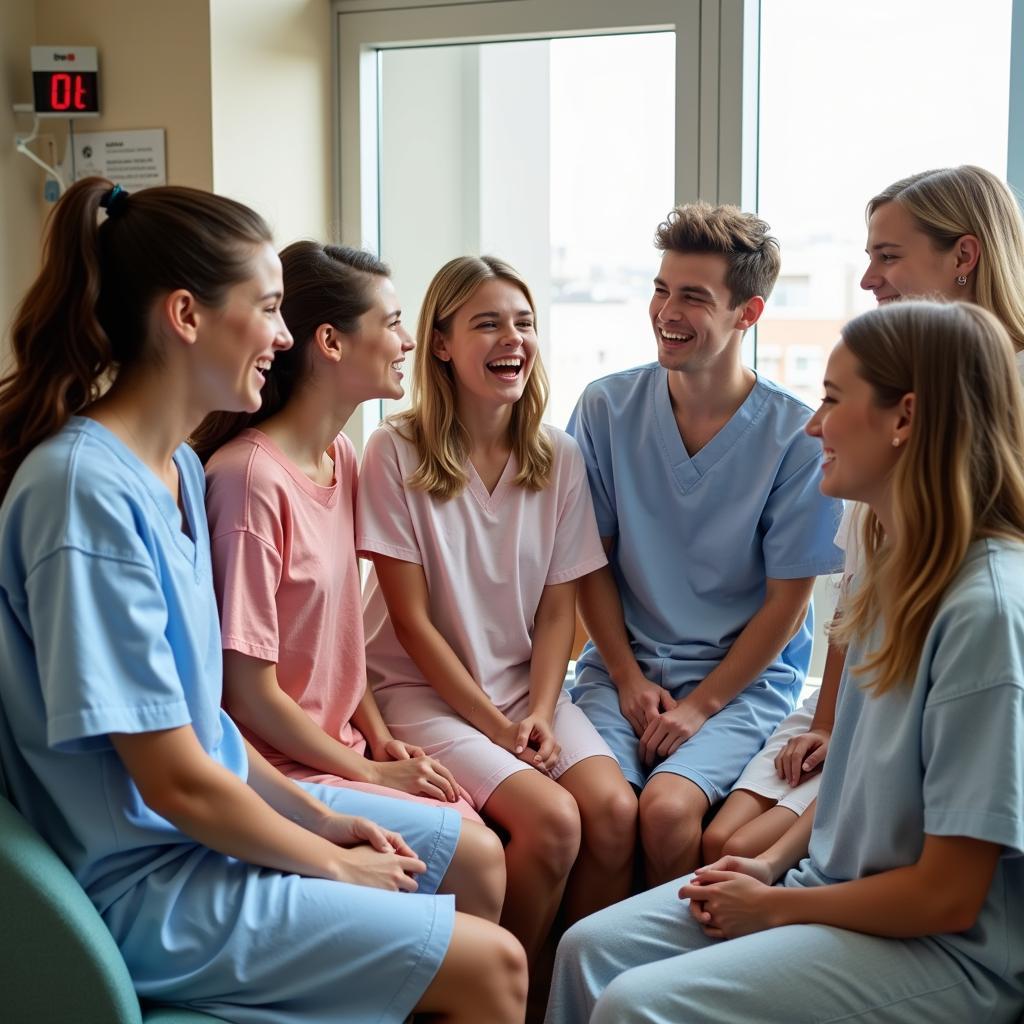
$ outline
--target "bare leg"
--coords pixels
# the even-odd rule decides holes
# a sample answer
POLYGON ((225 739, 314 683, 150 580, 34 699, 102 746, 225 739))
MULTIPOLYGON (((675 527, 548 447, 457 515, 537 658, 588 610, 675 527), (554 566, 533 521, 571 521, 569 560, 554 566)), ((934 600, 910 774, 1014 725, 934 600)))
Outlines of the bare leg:
POLYGON ((558 782, 573 795, 579 808, 582 830, 581 848, 567 885, 564 908, 567 925, 629 897, 631 891, 636 842, 638 807, 637 797, 614 759, 606 756, 593 756, 580 761, 560 776, 558 782))
POLYGON ((713 818, 703 836, 703 863, 712 863, 722 856, 727 842, 739 829, 751 822, 775 806, 776 800, 745 790, 734 790, 726 799, 713 818))
POLYGON ((416 1006, 416 1013, 431 1014, 430 1019, 445 1024, 478 1024, 483 1021, 499 1024, 523 1024, 527 989, 527 966, 524 950, 511 934, 491 922, 457 912, 453 934, 445 957, 437 973, 416 1006))
POLYGON ((692 872, 700 863, 702 820, 709 807, 709 801, 699 786, 684 777, 664 772, 651 777, 641 795, 639 803, 640 832, 644 851, 648 887, 652 888, 692 872))
POLYGON ((792 826, 799 816, 794 811, 784 807, 775 806, 736 831, 725 843, 723 854, 747 857, 757 857, 766 850, 792 826))
POLYGON ((482 811, 510 834, 505 850, 507 878, 506 897, 501 921, 522 943, 532 966, 552 924, 580 844, 580 818, 573 796, 538 770, 518 771, 502 782, 485 803, 482 811))
POLYGON ((457 910, 494 922, 499 921, 505 892, 506 881, 504 853, 500 840, 492 830, 477 822, 464 820, 455 853, 438 891, 455 894, 457 910))

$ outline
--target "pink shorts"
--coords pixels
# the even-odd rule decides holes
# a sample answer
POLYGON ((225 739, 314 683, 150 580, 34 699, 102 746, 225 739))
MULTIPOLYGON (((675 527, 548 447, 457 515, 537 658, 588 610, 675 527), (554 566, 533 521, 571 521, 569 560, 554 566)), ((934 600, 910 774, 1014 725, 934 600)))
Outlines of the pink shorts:
MULTIPOLYGON (((475 807, 482 808, 497 787, 515 772, 537 770, 489 739, 462 718, 429 686, 411 684, 387 686, 374 693, 385 721, 395 738, 418 745, 448 768, 467 792, 475 807)), ((556 780, 572 766, 591 756, 615 756, 583 712, 573 705, 564 689, 558 697, 553 721, 554 733, 561 747, 559 758, 548 775, 556 780)), ((529 693, 501 709, 512 722, 527 717, 529 693)))

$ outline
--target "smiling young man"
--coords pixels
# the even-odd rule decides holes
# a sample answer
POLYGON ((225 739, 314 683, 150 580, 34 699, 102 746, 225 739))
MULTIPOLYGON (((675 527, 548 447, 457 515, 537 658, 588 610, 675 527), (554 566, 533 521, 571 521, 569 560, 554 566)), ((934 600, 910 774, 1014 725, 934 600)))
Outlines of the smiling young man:
POLYGON ((677 207, 657 229, 656 245, 663 255, 650 308, 658 362, 605 377, 587 387, 567 428, 584 452, 599 528, 611 564, 581 580, 578 607, 592 641, 579 659, 574 699, 610 744, 629 783, 641 790, 640 828, 649 886, 680 876, 698 866, 702 821, 709 808, 719 802, 780 720, 791 710, 803 684, 811 649, 809 601, 815 576, 842 568, 841 554, 832 542, 842 505, 819 494, 820 448, 801 429, 812 412, 804 403, 741 364, 742 336, 759 318, 780 270, 779 246, 764 222, 733 207, 697 203, 677 207))

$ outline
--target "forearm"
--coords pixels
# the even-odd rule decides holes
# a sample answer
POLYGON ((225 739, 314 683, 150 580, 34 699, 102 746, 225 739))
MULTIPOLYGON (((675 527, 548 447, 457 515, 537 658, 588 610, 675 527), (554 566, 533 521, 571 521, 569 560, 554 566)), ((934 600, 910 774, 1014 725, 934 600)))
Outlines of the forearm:
POLYGON ((806 614, 807 600, 795 601, 789 594, 773 600, 769 597, 762 606, 751 618, 733 643, 729 651, 718 665, 699 685, 688 698, 709 716, 715 714, 758 678, 778 656, 795 634, 806 614))
POLYGON ((393 620, 397 638, 425 679, 450 707, 483 734, 490 737, 509 725, 509 721, 494 705, 483 690, 473 678, 443 636, 424 614, 402 623, 393 620))
POLYGON ((545 608, 543 600, 535 621, 530 669, 530 686, 529 713, 538 713, 544 716, 548 722, 552 720, 556 704, 564 682, 566 670, 571 653, 575 627, 575 584, 561 584, 569 588, 569 593, 557 609, 545 608))
POLYGON ((769 915, 773 926, 804 923, 817 923, 885 937, 906 938, 961 932, 973 926, 989 891, 1002 848, 997 844, 962 836, 925 836, 921 854, 916 863, 846 882, 806 888, 776 886, 769 890, 769 915))
POLYGON ((283 774, 266 760, 249 742, 245 741, 248 764, 247 784, 271 807, 280 815, 313 832, 319 832, 323 820, 331 811, 310 793, 283 774))
POLYGON ((817 703, 810 727, 811 731, 831 732, 834 725, 836 707, 840 682, 845 664, 846 650, 842 647, 829 642, 822 680, 817 703))
POLYGON ((384 721, 372 691, 367 687, 359 704, 352 715, 352 722, 365 738, 369 748, 375 757, 393 737, 388 727, 384 721))
POLYGON ((777 881, 807 856, 815 811, 816 801, 812 802, 784 833, 767 849, 757 859, 766 863, 770 867, 772 881, 777 881))
POLYGON ((316 834, 327 808, 258 759, 249 785, 205 754, 189 726, 150 734, 110 737, 147 805, 195 841, 227 856, 281 871, 326 878, 341 878, 338 847, 316 834), (290 813, 282 815, 258 792, 261 787, 290 813))
POLYGON ((619 592, 610 566, 606 565, 579 580, 578 603, 580 617, 588 634, 601 656, 612 680, 616 684, 640 673, 628 636, 619 592))
POLYGON ((808 887, 774 887, 771 892, 774 909, 772 916, 773 927, 794 924, 821 924, 890 938, 913 938, 960 930, 959 924, 954 924, 950 905, 942 899, 942 890, 956 884, 955 879, 945 879, 937 889, 935 883, 922 877, 917 864, 842 883, 808 887))
POLYGON ((235 697, 227 702, 227 710, 232 717, 277 750, 294 761, 324 773, 355 781, 372 782, 372 764, 363 756, 330 736, 287 694, 275 683, 271 686, 246 688, 244 700, 235 697))

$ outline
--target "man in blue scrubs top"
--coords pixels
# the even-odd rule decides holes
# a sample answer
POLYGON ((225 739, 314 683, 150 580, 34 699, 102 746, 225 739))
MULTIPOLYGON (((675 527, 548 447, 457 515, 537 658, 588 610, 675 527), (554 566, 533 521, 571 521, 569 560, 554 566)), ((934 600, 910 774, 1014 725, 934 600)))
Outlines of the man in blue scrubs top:
POLYGON ((802 432, 811 411, 801 400, 742 365, 743 333, 757 322, 778 275, 781 252, 766 223, 733 207, 697 203, 677 207, 658 228, 655 245, 663 252, 650 309, 658 362, 601 378, 586 388, 567 427, 584 452, 600 532, 611 564, 580 581, 580 612, 591 639, 579 661, 573 696, 612 747, 627 779, 641 791, 639 819, 649 886, 684 875, 699 865, 702 822, 709 808, 720 801, 781 719, 792 710, 804 682, 811 651, 810 597, 815 576, 842 569, 842 553, 832 544, 842 504, 819 494, 820 445, 802 432))

